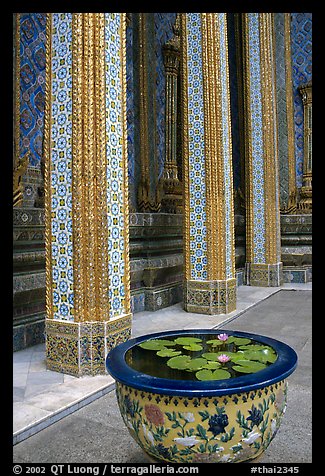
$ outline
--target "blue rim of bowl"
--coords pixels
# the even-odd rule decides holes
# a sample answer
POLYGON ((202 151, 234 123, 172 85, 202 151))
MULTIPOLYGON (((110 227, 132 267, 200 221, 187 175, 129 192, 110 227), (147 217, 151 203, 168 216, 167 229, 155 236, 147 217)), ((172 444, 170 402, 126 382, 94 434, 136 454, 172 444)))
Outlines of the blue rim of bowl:
POLYGON ((296 352, 288 345, 275 339, 257 334, 221 329, 193 329, 191 330, 178 330, 147 334, 127 341, 118 345, 109 352, 106 358, 106 368, 110 375, 116 380, 124 385, 144 391, 157 394, 190 397, 219 396, 252 391, 269 386, 285 379, 295 370, 298 358, 296 352), (276 351, 278 356, 277 360, 266 368, 254 373, 229 379, 201 381, 177 380, 155 377, 132 369, 126 362, 125 357, 127 352, 133 347, 149 339, 202 334, 216 334, 225 333, 232 336, 249 338, 270 346, 276 351))

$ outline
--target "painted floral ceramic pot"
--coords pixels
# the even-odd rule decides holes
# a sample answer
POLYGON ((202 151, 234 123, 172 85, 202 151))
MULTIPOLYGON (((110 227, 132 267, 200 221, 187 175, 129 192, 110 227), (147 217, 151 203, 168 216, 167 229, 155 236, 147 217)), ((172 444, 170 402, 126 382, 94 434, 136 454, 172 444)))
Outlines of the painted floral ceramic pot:
POLYGON ((248 333, 222 330, 190 330, 186 331, 170 331, 147 335, 132 339, 117 346, 108 354, 106 361, 107 370, 116 380, 116 393, 122 417, 131 435, 151 459, 160 462, 185 463, 216 462, 243 462, 256 458, 266 449, 276 434, 286 407, 287 385, 286 379, 296 368, 297 356, 294 350, 286 344, 268 337, 248 333))

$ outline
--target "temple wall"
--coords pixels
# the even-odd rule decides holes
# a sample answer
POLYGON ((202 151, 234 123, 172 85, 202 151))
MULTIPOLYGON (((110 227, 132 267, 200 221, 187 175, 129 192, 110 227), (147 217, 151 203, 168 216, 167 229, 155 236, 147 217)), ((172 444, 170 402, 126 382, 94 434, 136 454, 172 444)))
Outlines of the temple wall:
MULTIPOLYGON (((15 137, 15 161, 30 152, 27 168, 22 177, 23 191, 23 202, 21 208, 14 208, 13 221, 14 246, 13 250, 14 282, 13 289, 14 351, 44 341, 45 288, 44 206, 38 201, 40 188, 44 185, 42 166, 44 125, 45 61, 45 13, 21 13, 19 19, 19 33, 14 42, 19 63, 16 67, 19 77, 15 85, 16 107, 15 137)), ((140 98, 139 77, 140 68, 138 51, 139 37, 139 28, 136 24, 136 14, 131 14, 126 29, 126 48, 128 175, 129 179, 131 311, 157 310, 183 300, 183 216, 179 213, 164 213, 158 209, 140 213, 137 194, 141 177, 140 120, 139 102, 140 98)), ((162 46, 172 38, 177 13, 154 13, 148 15, 146 36, 148 44, 153 45, 147 58, 148 90, 151 100, 148 104, 149 169, 149 177, 152 189, 156 187, 164 169, 165 153, 165 89, 166 85, 162 46)), ((234 15, 228 15, 228 52, 230 76, 230 94, 233 158, 233 178, 235 197, 235 261, 237 285, 246 284, 244 269, 246 257, 246 222, 243 204, 244 182, 243 145, 241 141, 240 85, 238 81, 240 70, 236 40, 236 25, 234 15)), ((291 13, 292 78, 294 103, 295 177, 297 187, 301 187, 303 155, 303 104, 297 87, 311 79, 311 13, 291 13)), ((311 280, 312 217, 299 215, 281 215, 281 257, 284 267, 284 281, 306 282, 311 280)), ((281 200, 287 203, 288 197, 286 152, 284 142, 279 141, 279 149, 282 153, 282 160, 280 164, 281 200)), ((278 76, 279 103, 284 96, 284 74, 278 76)), ((278 35, 283 31, 283 18, 277 16, 275 20, 278 35)), ((280 122, 285 123, 284 110, 279 109, 280 122)), ((283 36, 277 36, 281 44, 283 36)))

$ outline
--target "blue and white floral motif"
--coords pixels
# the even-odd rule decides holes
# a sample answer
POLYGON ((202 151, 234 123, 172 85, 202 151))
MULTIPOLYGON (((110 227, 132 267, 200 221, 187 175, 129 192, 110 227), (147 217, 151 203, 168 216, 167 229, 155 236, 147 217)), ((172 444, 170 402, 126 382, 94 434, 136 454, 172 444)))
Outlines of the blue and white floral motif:
MULTIPOLYGON (((187 36, 188 106, 189 165, 190 174, 189 179, 190 209, 191 218, 190 221, 190 244, 194 244, 193 249, 204 249, 202 245, 205 241, 202 231, 206 229, 206 221, 203 220, 202 211, 204 209, 203 200, 205 200, 205 167, 204 144, 204 118, 203 95, 202 50, 201 52, 201 20, 200 13, 189 13, 187 16, 187 36), (201 224, 199 227, 198 220, 201 224)), ((190 259, 191 267, 191 278, 202 280, 207 279, 207 267, 203 263, 203 259, 206 255, 203 251, 200 256, 192 254, 190 259)))
POLYGON ((73 320, 73 303, 68 300, 66 292, 71 288, 73 280, 72 260, 68 258, 71 254, 72 232, 72 226, 67 226, 67 220, 72 199, 71 182, 71 161, 72 123, 71 106, 72 82, 71 56, 72 46, 71 42, 72 22, 72 13, 53 13, 52 18, 52 100, 51 157, 52 210, 56 212, 52 220, 52 275, 56 291, 53 295, 53 319, 73 320))
POLYGON ((108 245, 108 253, 109 263, 113 263, 109 270, 110 285, 109 296, 114 296, 110 310, 110 318, 115 317, 125 313, 125 300, 123 283, 124 273, 124 232, 123 223, 120 219, 124 213, 124 199, 123 186, 124 168, 122 151, 124 122, 122 110, 122 100, 121 59, 122 55, 121 34, 121 13, 105 13, 105 68, 106 90, 106 132, 107 142, 106 146, 107 160, 107 203, 109 220, 108 245))
POLYGON ((265 214, 264 191, 264 167, 263 144, 262 96, 260 53, 259 22, 259 13, 248 13, 249 45, 249 53, 250 63, 249 73, 250 95, 251 131, 253 180, 252 179, 253 199, 253 214, 254 220, 253 231, 254 235, 253 240, 253 245, 254 263, 262 264, 266 262, 265 236, 265 214))

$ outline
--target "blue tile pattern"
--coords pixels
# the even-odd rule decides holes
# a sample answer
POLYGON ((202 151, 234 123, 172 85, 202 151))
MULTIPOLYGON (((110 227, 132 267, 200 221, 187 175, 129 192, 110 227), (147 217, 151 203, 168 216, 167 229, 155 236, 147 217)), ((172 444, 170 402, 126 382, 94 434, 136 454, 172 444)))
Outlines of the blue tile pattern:
POLYGON ((232 175, 232 162, 231 132, 230 116, 229 88, 228 73, 227 75, 228 66, 227 43, 227 22, 225 13, 219 13, 218 16, 220 35, 220 81, 222 97, 221 103, 222 109, 222 133, 223 155, 224 178, 225 194, 224 198, 225 208, 225 236, 226 272, 226 279, 233 278, 233 257, 232 248, 233 238, 232 215, 233 202, 232 201, 232 190, 233 186, 232 175))
POLYGON ((254 263, 258 264, 265 263, 265 214, 264 191, 264 169, 263 146, 262 100, 261 85, 260 50, 259 27, 259 13, 248 13, 249 43, 249 68, 251 131, 252 157, 253 181, 252 185, 253 193, 253 215, 254 219, 253 230, 254 235, 253 242, 254 263))
POLYGON ((108 217, 108 257, 109 267, 108 272, 110 280, 109 290, 110 312, 110 318, 119 316, 125 312, 125 297, 124 278, 125 274, 124 263, 124 197, 123 158, 122 154, 123 134, 122 97, 121 64, 122 47, 120 34, 121 30, 121 14, 115 13, 105 13, 105 54, 106 86, 106 122, 107 142, 106 146, 107 162, 107 195, 108 217))
POLYGON ((52 115, 51 142, 51 174, 52 216, 52 267, 53 289, 53 318, 73 321, 73 269, 72 262, 73 250, 72 245, 73 241, 72 218, 72 191, 71 187, 72 179, 72 68, 72 13, 54 13, 52 17, 52 115))
POLYGON ((190 219, 190 250, 191 256, 190 260, 191 274, 191 279, 198 280, 202 280, 207 279, 207 257, 206 200, 204 138, 204 118, 203 95, 202 55, 201 36, 201 22, 200 13, 189 13, 187 16, 187 58, 188 80, 188 107, 189 167, 190 219))
POLYGON ((291 30, 292 52, 292 75, 294 99, 295 144, 296 164, 297 187, 302 187, 302 182, 303 170, 304 126, 303 107, 301 95, 298 90, 299 86, 312 80, 312 13, 291 13, 291 30))
POLYGON ((20 130, 19 153, 21 157, 25 155, 28 150, 30 153, 30 165, 35 166, 39 165, 42 155, 42 149, 44 122, 45 92, 45 45, 46 13, 21 13, 20 18, 20 130))

